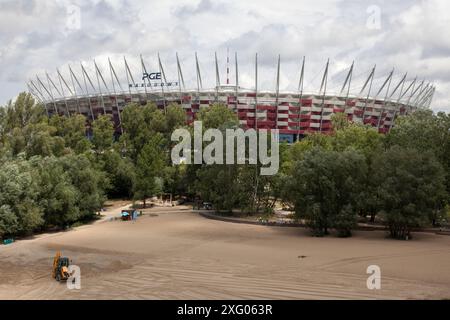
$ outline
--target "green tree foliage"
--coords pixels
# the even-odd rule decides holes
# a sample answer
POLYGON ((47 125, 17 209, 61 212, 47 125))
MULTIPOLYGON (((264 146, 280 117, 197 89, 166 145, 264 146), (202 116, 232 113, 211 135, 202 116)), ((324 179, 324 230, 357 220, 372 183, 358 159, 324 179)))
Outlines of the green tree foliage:
POLYGON ((82 155, 69 155, 57 158, 52 156, 44 158, 37 156, 27 160, 19 158, 15 160, 7 160, 1 165, 4 169, 0 174, 0 237, 11 235, 25 235, 42 228, 55 227, 65 227, 77 221, 86 221, 92 219, 102 206, 105 199, 104 194, 104 187, 107 183, 103 173, 94 169, 87 158, 82 155))
POLYGON ((278 176, 260 176, 260 166, 246 164, 238 166, 238 174, 236 184, 237 190, 236 194, 238 202, 236 204, 236 208, 238 208, 242 211, 248 213, 262 213, 267 214, 272 213, 276 202, 278 199, 275 193, 277 189, 278 185, 276 185, 278 176))
MULTIPOLYGON (((212 203, 215 208, 223 211, 230 212, 234 209, 238 209, 242 212, 251 213, 268 213, 272 212, 277 201, 281 196, 280 190, 281 180, 281 175, 271 176, 260 176, 261 165, 254 165, 246 164, 244 165, 208 165, 198 166, 196 175, 197 181, 196 185, 200 195, 205 200, 212 203)), ((225 105, 217 104, 210 108, 201 110, 198 116, 198 120, 202 122, 204 129, 215 128, 221 130, 225 136, 225 129, 235 129, 239 127, 239 122, 236 114, 225 105)), ((286 154, 287 145, 280 147, 282 154, 286 154)), ((270 134, 268 138, 270 141, 270 134)))
MULTIPOLYGON (((194 165, 189 168, 187 173, 193 180, 195 187, 194 192, 198 195, 205 201, 211 202, 217 210, 231 212, 239 202, 240 195, 237 191, 237 182, 239 169, 237 165, 194 165)), ((210 108, 202 109, 197 116, 197 121, 201 121, 204 131, 211 128, 219 129, 223 131, 227 128, 235 128, 238 124, 237 116, 225 106, 220 104, 215 104, 210 108)))
POLYGON ((39 204, 43 211, 45 224, 49 227, 54 226, 63 227, 79 220, 81 215, 77 203, 82 198, 77 187, 73 185, 69 172, 65 171, 61 158, 56 158, 52 157, 44 160, 40 158, 34 158, 32 162, 35 167, 38 168, 39 176, 38 182, 39 188, 39 204))
POLYGON ((64 139, 66 148, 78 154, 85 153, 91 149, 91 144, 87 138, 86 140, 86 118, 82 115, 74 115, 70 117, 66 117, 54 116, 50 118, 50 124, 54 126, 57 130, 56 134, 64 139))
POLYGON ((80 213, 80 219, 84 220, 88 220, 94 217, 97 212, 101 209, 106 198, 105 191, 109 186, 109 182, 104 172, 95 169, 87 157, 83 155, 69 155, 60 159, 64 171, 68 173, 72 185, 76 187, 79 193, 76 204, 80 213))
POLYGON ((305 219, 308 225, 316 236, 323 236, 328 234, 330 228, 336 228, 341 236, 349 236, 356 223, 356 211, 367 170, 366 162, 364 156, 352 150, 341 152, 332 151, 316 148, 306 152, 302 160, 296 162, 293 166, 294 170, 287 186, 290 190, 290 200, 294 205, 296 215, 300 218, 305 219))
POLYGON ((445 128, 439 128, 439 119, 441 115, 437 116, 430 110, 418 110, 418 111, 406 117, 400 117, 396 120, 396 124, 387 137, 386 145, 391 146, 397 145, 405 148, 409 148, 421 151, 427 151, 432 150, 437 155, 441 155, 442 151, 442 144, 438 143, 443 141, 443 138, 448 137, 448 133, 441 131, 445 128))
POLYGON ((131 159, 124 157, 115 149, 104 151, 104 152, 93 157, 91 155, 91 163, 100 171, 105 173, 109 183, 106 187, 106 191, 109 198, 131 198, 133 195, 133 184, 135 177, 135 167, 131 159))
POLYGON ((37 155, 49 156, 54 154, 61 155, 64 150, 64 141, 60 138, 55 136, 57 129, 49 124, 43 108, 35 105, 32 96, 24 93, 19 95, 15 101, 10 103, 5 107, 1 109, 0 116, 0 149, 11 154, 12 156, 16 156, 21 153, 25 153, 28 158, 37 155))
POLYGON ((24 151, 28 159, 29 157, 36 156, 53 156, 51 155, 59 156, 63 155, 65 150, 65 142, 63 138, 55 135, 56 133, 56 128, 50 125, 45 121, 35 124, 30 124, 24 129, 26 145, 25 146, 24 151))
MULTIPOLYGON (((32 232, 50 227, 64 227, 78 221, 90 220, 102 206, 105 199, 105 190, 109 185, 109 176, 98 167, 96 159, 89 159, 92 146, 86 135, 86 118, 78 114, 68 118, 55 115, 49 119, 41 105, 36 105, 30 94, 20 94, 17 99, 0 109, 0 163, 3 169, 0 174, 0 237, 28 234, 32 232)), ((98 120, 104 126, 96 125, 96 133, 103 134, 103 139, 112 132, 107 130, 110 125, 103 119, 98 120)), ((106 144, 101 145, 97 138, 95 151, 107 148, 106 144)))
POLYGON ((141 151, 138 157, 136 167, 136 175, 134 187, 134 195, 135 199, 143 200, 144 208, 146 207, 146 199, 153 196, 162 191, 161 188, 160 180, 163 176, 163 171, 166 160, 166 155, 164 151, 164 139, 161 134, 156 134, 151 137, 141 151))
POLYGON ((369 126, 365 126, 357 124, 349 123, 346 125, 340 125, 341 129, 335 130, 335 134, 331 138, 332 149, 336 151, 341 152, 348 150, 356 150, 364 155, 367 163, 368 170, 360 205, 360 213, 362 216, 371 215, 371 221, 374 222, 376 217, 379 204, 378 201, 379 201, 376 190, 378 186, 373 177, 375 173, 372 163, 374 156, 383 152, 384 150, 384 142, 385 136, 378 133, 377 130, 369 126))
POLYGON ((183 164, 175 166, 166 166, 163 173, 164 187, 164 191, 171 194, 176 195, 185 195, 189 193, 188 187, 190 182, 187 178, 188 165, 183 164))
POLYGON ((202 109, 198 115, 198 121, 202 121, 204 131, 205 130, 211 128, 221 129, 226 128, 230 128, 237 127, 239 123, 237 116, 233 111, 226 106, 222 104, 216 104, 208 108, 202 109))
POLYGON ((112 148, 113 144, 114 131, 114 127, 110 115, 103 115, 93 121, 92 128, 92 142, 94 149, 97 153, 102 153, 112 148))
POLYGON ((202 199, 212 203, 215 209, 219 211, 225 211, 229 213, 235 208, 239 207, 239 202, 241 195, 239 192, 239 183, 238 179, 239 175, 238 165, 210 165, 203 167, 197 171, 197 179, 198 177, 197 186, 198 194, 201 195, 202 199))
POLYGON ((337 113, 332 115, 332 125, 335 132, 343 129, 353 124, 349 121, 348 122, 348 118, 347 114, 343 113, 337 113))
POLYGON ((182 127, 185 126, 186 122, 186 114, 183 108, 177 104, 171 104, 167 107, 167 111, 165 116, 166 126, 165 130, 167 134, 166 138, 169 139, 174 130, 182 127))
POLYGON ((38 203, 39 197, 38 186, 36 182, 36 178, 37 174, 28 161, 21 159, 17 159, 13 161, 0 162, 2 169, 0 172, 0 238, 17 234, 25 235, 30 233, 39 228, 44 222, 42 209, 38 203))
POLYGON ((148 105, 142 106, 135 104, 128 105, 124 110, 122 114, 122 125, 124 132, 120 140, 123 148, 136 165, 138 156, 138 155, 150 139, 157 133, 164 133, 166 130, 166 125, 163 111, 159 110, 154 104, 150 103, 148 105))
POLYGON ((390 235, 395 238, 405 239, 410 237, 411 230, 415 227, 421 227, 429 224, 431 219, 435 218, 437 214, 444 213, 445 201, 447 196, 445 188, 445 173, 441 165, 436 159, 432 152, 422 153, 413 149, 404 149, 396 146, 375 157, 374 162, 374 167, 376 174, 375 178, 379 183, 378 193, 380 198, 380 209, 386 222, 389 227, 390 235))
POLYGON ((405 148, 415 149, 421 152, 425 152, 429 151, 433 152, 437 160, 443 165, 447 178, 446 182, 447 190, 450 194, 450 115, 443 113, 433 114, 432 110, 418 110, 418 111, 405 117, 399 117, 396 122, 395 126, 387 136, 386 144, 388 148, 396 145, 405 148))
POLYGON ((104 172, 108 180, 109 184, 105 186, 107 194, 110 198, 130 198, 132 195, 132 190, 133 182, 135 177, 134 172, 134 166, 132 162, 129 158, 122 156, 122 152, 117 146, 114 140, 114 129, 113 124, 109 115, 103 115, 94 120, 92 126, 92 144, 95 155, 91 154, 89 155, 91 162, 99 171, 104 172))
POLYGON ((16 99, 15 101, 11 101, 5 106, 0 114, 2 117, 2 123, 0 127, 2 134, 10 132, 15 128, 23 128, 32 123, 38 123, 42 121, 46 120, 45 109, 41 106, 36 106, 35 102, 31 94, 21 93, 16 99))
POLYGON ((332 149, 339 152, 345 151, 351 149, 357 150, 363 154, 369 160, 374 155, 383 151, 384 147, 383 143, 384 135, 379 134, 375 128, 354 124, 350 124, 337 131, 336 129, 334 136, 331 137, 331 141, 332 149))
MULTIPOLYGON (((405 117, 399 117, 393 130, 388 135, 381 135, 373 128, 349 122, 345 114, 333 115, 333 135, 310 134, 292 146, 280 145, 280 172, 274 176, 259 176, 259 165, 189 165, 173 166, 169 156, 173 143, 169 140, 174 130, 186 125, 184 108, 172 103, 163 111, 151 103, 144 106, 133 104, 126 106, 122 114, 122 127, 124 132, 119 141, 113 141, 114 130, 110 116, 101 116, 91 123, 82 115, 47 117, 45 108, 36 104, 31 95, 23 93, 0 110, 0 238, 27 234, 50 227, 65 227, 74 223, 91 219, 102 206, 106 197, 129 197, 144 200, 161 192, 183 195, 200 196, 203 201, 212 202, 216 209, 231 212, 235 209, 251 213, 271 213, 278 201, 295 210, 296 216, 306 221, 316 235, 324 235, 334 228, 340 236, 350 236, 359 215, 388 225, 392 236, 398 238, 410 237, 411 229, 436 223, 447 217, 450 186, 450 116, 442 113, 436 115, 429 111, 421 110, 405 117)), ((225 105, 217 104, 209 108, 202 109, 197 115, 204 129, 215 128, 222 130, 240 127, 236 114, 225 105)))
MULTIPOLYGON (((255 213, 263 212, 266 213, 272 212, 279 195, 277 191, 280 183, 280 176, 260 176, 260 166, 247 164, 243 165, 205 165, 196 167, 196 185, 198 193, 205 201, 211 202, 215 209, 226 212, 231 213, 233 209, 238 209, 242 212, 255 213)), ((220 129, 225 137, 225 129, 237 129, 239 122, 235 113, 224 105, 216 104, 210 108, 201 110, 198 116, 198 120, 202 122, 204 130, 211 128, 220 129)), ((226 142, 222 143, 225 147, 226 142)))
POLYGON ((332 145, 331 136, 325 135, 319 133, 315 133, 306 136, 305 138, 296 143, 292 145, 287 155, 286 163, 289 169, 289 165, 295 161, 302 160, 305 154, 315 148, 320 148, 328 150, 332 150, 332 145))

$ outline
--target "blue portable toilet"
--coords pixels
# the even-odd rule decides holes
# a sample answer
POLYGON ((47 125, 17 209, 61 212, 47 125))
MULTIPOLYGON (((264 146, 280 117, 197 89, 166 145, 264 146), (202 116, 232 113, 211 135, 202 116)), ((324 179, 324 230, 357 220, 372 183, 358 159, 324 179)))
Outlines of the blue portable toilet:
POLYGON ((5 239, 4 241, 3 239, 3 244, 6 245, 12 244, 14 241, 14 239, 5 239))

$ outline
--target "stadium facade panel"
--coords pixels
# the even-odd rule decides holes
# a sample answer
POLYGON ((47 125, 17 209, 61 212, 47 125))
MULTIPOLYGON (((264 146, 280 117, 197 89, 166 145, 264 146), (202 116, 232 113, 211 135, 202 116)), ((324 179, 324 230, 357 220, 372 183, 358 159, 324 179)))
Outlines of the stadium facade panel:
POLYGON ((326 65, 320 88, 316 93, 303 91, 305 59, 301 67, 299 84, 297 92, 281 92, 279 88, 280 68, 280 59, 278 59, 277 84, 273 91, 258 91, 258 70, 257 55, 255 61, 255 85, 252 90, 239 87, 239 78, 237 55, 235 55, 235 84, 230 86, 228 65, 226 85, 220 83, 219 69, 216 56, 216 86, 212 89, 203 89, 198 59, 196 55, 197 89, 186 88, 180 63, 177 56, 178 82, 168 82, 158 55, 159 71, 148 74, 142 56, 142 82, 137 84, 125 57, 124 62, 127 84, 123 85, 119 80, 114 65, 109 61, 110 82, 106 81, 104 75, 98 66, 94 61, 95 78, 88 74, 85 67, 81 64, 81 77, 69 67, 70 80, 63 77, 58 69, 56 76, 58 80, 54 81, 47 73, 44 78, 46 85, 39 75, 28 83, 29 90, 45 107, 49 116, 56 114, 67 116, 78 114, 85 115, 88 124, 102 114, 111 115, 118 133, 122 132, 121 123, 121 114, 128 103, 135 103, 143 105, 149 102, 155 103, 162 111, 172 104, 178 104, 185 110, 187 124, 192 123, 201 109, 207 108, 216 103, 224 104, 236 113, 243 128, 278 129, 283 139, 292 141, 305 134, 313 132, 328 133, 332 131, 332 115, 336 113, 345 113, 350 121, 370 125, 382 133, 386 133, 392 128, 397 117, 413 112, 419 108, 426 108, 430 106, 435 90, 431 84, 415 80, 407 81, 405 76, 397 83, 393 83, 393 72, 390 73, 379 88, 373 88, 375 66, 358 94, 350 94, 354 64, 350 68, 339 94, 332 94, 327 91, 329 62, 326 65), (96 86, 92 80, 97 79, 96 86))

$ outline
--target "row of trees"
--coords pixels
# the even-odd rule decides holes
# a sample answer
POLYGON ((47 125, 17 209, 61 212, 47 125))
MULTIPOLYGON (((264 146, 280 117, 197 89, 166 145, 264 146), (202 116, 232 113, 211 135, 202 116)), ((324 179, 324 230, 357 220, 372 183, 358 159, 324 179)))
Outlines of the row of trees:
POLYGON ((0 237, 18 234, 29 234, 34 231, 57 226, 64 227, 78 221, 86 221, 91 219, 102 206, 105 199, 104 189, 107 182, 104 174, 94 169, 87 158, 80 155, 67 155, 59 158, 51 157, 44 158, 37 156, 27 160, 21 157, 11 160, 1 159, 0 164, 2 168, 0 175, 0 237))
MULTIPOLYGON (((444 218, 447 195, 445 188, 445 172, 442 166, 431 152, 421 153, 415 149, 403 148, 397 145, 383 149, 381 141, 377 152, 367 154, 353 147, 339 151, 335 149, 338 136, 326 137, 332 144, 320 147, 315 146, 301 154, 299 158, 294 158, 287 172, 284 199, 292 204, 298 218, 304 219, 317 236, 327 235, 332 227, 336 229, 339 236, 350 236, 357 223, 358 217, 370 216, 373 222, 377 216, 388 225, 392 236, 398 238, 409 238, 412 228, 425 226, 444 218)), ((361 129, 365 131, 373 129, 361 129)))
MULTIPOLYGON (((333 118, 334 131, 333 135, 312 134, 291 146, 283 145, 280 149, 281 170, 276 176, 260 177, 254 165, 241 165, 224 166, 220 165, 193 167, 196 190, 203 198, 213 203, 216 209, 230 213, 234 208, 244 212, 271 212, 280 201, 293 210, 297 219, 304 221, 318 237, 326 235, 333 229, 342 237, 350 236, 360 218, 367 217, 373 222, 378 221, 386 224, 392 237, 403 239, 411 237, 411 231, 416 228, 438 224, 447 219, 450 175, 450 117, 444 113, 434 114, 429 110, 420 110, 414 114, 397 119, 396 127, 387 135, 380 135, 375 128, 348 122, 345 114, 338 114, 333 118)), ((234 127, 237 121, 231 113, 221 126, 234 127)), ((211 117, 215 111, 210 111, 206 116, 211 117)), ((228 114, 226 110, 222 110, 221 114, 228 114)))
MULTIPOLYGON (((0 237, 29 233, 54 226, 61 227, 91 219, 102 206, 106 198, 126 197, 144 201, 149 197, 162 193, 198 197, 213 204, 216 209, 228 213, 234 210, 251 213, 271 213, 278 202, 293 209, 297 218, 304 220, 317 236, 323 236, 335 229, 340 236, 350 236, 359 216, 368 216, 388 224, 392 237, 403 238, 408 237, 412 228, 438 222, 446 214, 444 210, 450 189, 450 117, 444 114, 435 115, 430 111, 419 111, 409 116, 398 119, 396 127, 387 135, 381 135, 372 128, 348 122, 344 115, 337 115, 333 121, 335 130, 333 135, 312 134, 291 146, 284 145, 280 147, 281 170, 276 176, 261 176, 257 165, 172 165, 170 157, 172 147, 171 134, 175 129, 185 126, 185 111, 177 105, 169 105, 164 112, 152 104, 142 106, 130 103, 122 113, 123 134, 117 139, 109 116, 100 116, 87 129, 85 116, 58 117, 47 118, 42 107, 36 104, 29 94, 21 94, 16 100, 0 110, 0 163, 3 169, 0 173, 0 237)), ((223 130, 240 126, 236 115, 225 106, 217 105, 199 112, 198 117, 205 129, 216 128, 223 130)))
POLYGON ((86 117, 79 115, 67 117, 54 116, 48 119, 42 106, 36 105, 34 99, 28 94, 23 93, 15 101, 0 109, 0 164, 3 169, 0 173, 0 238, 18 235, 24 235, 54 227, 61 228, 91 220, 102 207, 107 198, 126 198, 145 199, 167 189, 173 192, 178 180, 177 169, 170 166, 168 155, 170 133, 178 126, 185 124, 184 112, 180 107, 170 106, 166 115, 153 105, 142 106, 132 105, 128 106, 122 115, 125 134, 117 140, 110 116, 101 116, 86 127, 86 117))

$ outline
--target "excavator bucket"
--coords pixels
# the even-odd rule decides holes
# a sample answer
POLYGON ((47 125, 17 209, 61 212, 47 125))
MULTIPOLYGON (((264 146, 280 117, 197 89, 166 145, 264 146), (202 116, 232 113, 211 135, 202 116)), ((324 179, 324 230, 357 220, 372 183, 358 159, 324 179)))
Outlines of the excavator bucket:
POLYGON ((55 256, 54 259, 53 263, 53 267, 52 274, 53 278, 56 278, 58 269, 58 264, 61 257, 61 253, 62 252, 58 251, 55 256))

